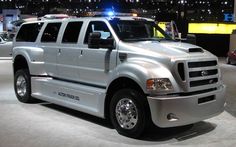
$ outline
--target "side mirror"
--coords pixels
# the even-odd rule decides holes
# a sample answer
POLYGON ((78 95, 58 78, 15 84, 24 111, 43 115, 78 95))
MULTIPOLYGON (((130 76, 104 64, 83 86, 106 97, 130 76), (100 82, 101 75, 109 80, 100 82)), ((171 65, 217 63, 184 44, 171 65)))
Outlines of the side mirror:
POLYGON ((114 49, 115 47, 114 40, 113 38, 101 39, 101 33, 99 32, 92 32, 94 33, 90 33, 88 40, 88 47, 91 48, 96 48, 94 49, 103 48, 114 49))
POLYGON ((190 43, 196 45, 196 35, 192 34, 187 34, 186 41, 188 43, 190 43))
POLYGON ((101 36, 101 33, 99 32, 94 32, 89 34, 88 43, 88 47, 91 48, 99 48, 100 42, 101 38, 100 40, 101 36))

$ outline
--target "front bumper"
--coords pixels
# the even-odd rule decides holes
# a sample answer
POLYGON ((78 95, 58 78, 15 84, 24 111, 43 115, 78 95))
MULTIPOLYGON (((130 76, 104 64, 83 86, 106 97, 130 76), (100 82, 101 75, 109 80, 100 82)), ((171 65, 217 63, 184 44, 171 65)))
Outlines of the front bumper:
POLYGON ((217 90, 205 93, 194 95, 187 96, 167 97, 148 97, 148 101, 150 108, 153 123, 159 127, 168 127, 181 126, 190 124, 194 123, 210 118, 219 114, 224 111, 225 97, 225 85, 221 85, 217 90), (174 116, 173 118, 169 116, 174 116))

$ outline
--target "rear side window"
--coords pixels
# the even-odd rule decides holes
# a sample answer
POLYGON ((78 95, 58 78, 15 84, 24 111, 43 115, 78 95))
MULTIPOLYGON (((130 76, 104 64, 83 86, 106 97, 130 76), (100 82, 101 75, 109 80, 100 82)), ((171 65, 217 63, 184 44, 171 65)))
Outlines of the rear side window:
POLYGON ((79 35, 83 22, 70 22, 68 23, 63 36, 62 43, 77 43, 79 35))
POLYGON ((61 25, 61 23, 48 23, 43 33, 41 40, 41 42, 56 42, 58 35, 61 25))
POLYGON ((35 42, 38 35, 42 27, 43 23, 33 23, 31 24, 26 24, 22 26, 18 33, 16 37, 16 41, 19 42, 35 42))

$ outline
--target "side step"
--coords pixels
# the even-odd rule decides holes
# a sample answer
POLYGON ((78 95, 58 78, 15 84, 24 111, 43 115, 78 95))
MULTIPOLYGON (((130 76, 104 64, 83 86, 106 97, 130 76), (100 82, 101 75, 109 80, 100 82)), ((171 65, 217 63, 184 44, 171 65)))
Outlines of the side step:
POLYGON ((56 80, 51 78, 45 77, 32 77, 31 79, 32 97, 33 97, 46 101, 60 105, 73 109, 87 113, 93 115, 104 118, 104 113, 105 95, 106 89, 99 88, 78 84, 56 80))

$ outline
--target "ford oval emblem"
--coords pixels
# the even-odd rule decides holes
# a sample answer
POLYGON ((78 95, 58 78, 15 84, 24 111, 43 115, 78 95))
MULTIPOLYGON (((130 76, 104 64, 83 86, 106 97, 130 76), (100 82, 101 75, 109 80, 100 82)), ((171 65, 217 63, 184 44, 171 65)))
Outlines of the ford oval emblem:
POLYGON ((207 76, 208 75, 208 71, 205 70, 201 72, 202 77, 203 76, 207 76))
POLYGON ((214 80, 212 78, 210 81, 209 79, 209 84, 213 84, 214 82, 214 80))

